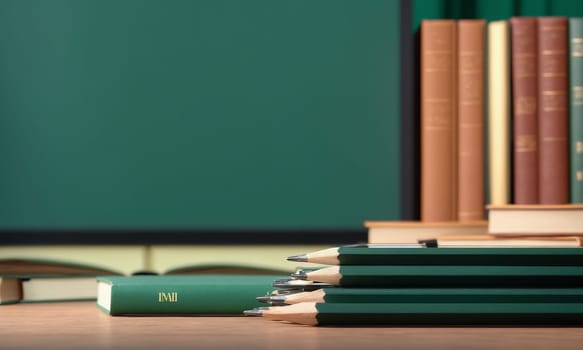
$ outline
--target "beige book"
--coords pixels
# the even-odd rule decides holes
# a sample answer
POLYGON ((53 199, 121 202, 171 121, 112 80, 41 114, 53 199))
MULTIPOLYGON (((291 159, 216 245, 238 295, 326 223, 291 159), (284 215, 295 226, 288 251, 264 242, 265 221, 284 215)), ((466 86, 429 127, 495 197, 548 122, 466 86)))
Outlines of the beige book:
POLYGON ((439 236, 451 234, 478 235, 483 235, 487 233, 488 225, 486 221, 462 222, 429 222, 407 221, 365 221, 365 226, 368 230, 368 243, 416 243, 420 240, 425 239, 433 239, 439 236))
POLYGON ((488 233, 497 235, 583 235, 583 204, 571 204, 569 205, 510 205, 496 206, 492 205, 488 207, 489 219, 488 233))
POLYGON ((537 247, 541 248, 552 247, 581 247, 583 238, 574 236, 566 237, 548 237, 544 236, 536 237, 503 237, 484 234, 479 235, 446 235, 438 236, 436 240, 439 247, 499 247, 537 247))
POLYGON ((504 21, 495 21, 488 24, 488 140, 489 162, 489 203, 497 205, 509 204, 510 189, 510 90, 509 29, 508 22, 504 21))

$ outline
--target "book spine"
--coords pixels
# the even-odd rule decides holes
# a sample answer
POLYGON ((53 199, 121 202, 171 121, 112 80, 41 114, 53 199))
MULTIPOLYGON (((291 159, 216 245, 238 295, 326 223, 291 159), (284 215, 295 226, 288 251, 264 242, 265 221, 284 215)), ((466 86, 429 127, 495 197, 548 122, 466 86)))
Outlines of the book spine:
POLYGON ((583 203, 583 18, 569 18, 570 52, 570 57, 569 61, 570 65, 570 88, 571 92, 570 113, 570 141, 569 145, 570 149, 570 203, 583 203))
POLYGON ((538 67, 539 79, 538 94, 540 106, 538 112, 539 134, 539 191, 541 204, 562 204, 568 202, 568 147, 567 138, 568 134, 567 69, 567 32, 568 26, 566 17, 540 17, 538 21, 538 67))
POLYGON ((495 21, 488 24, 488 124, 489 187, 490 203, 496 205, 508 204, 510 199, 510 88, 509 31, 507 21, 495 21))
POLYGON ((535 204, 539 203, 538 182, 538 149, 537 86, 538 82, 537 57, 537 20, 533 17, 515 17, 510 20, 512 37, 512 79, 513 101, 513 184, 514 204, 535 204))
POLYGON ((157 284, 153 283, 129 285, 111 285, 111 302, 109 314, 113 315, 136 314, 239 314, 246 310, 262 305, 255 300, 258 295, 263 295, 270 288, 273 278, 263 284, 251 283, 246 285, 220 286, 199 285, 195 283, 175 284, 157 284))
POLYGON ((424 20, 421 25, 421 168, 421 220, 431 222, 456 220, 457 216, 456 204, 457 200, 457 166, 456 162, 457 154, 457 131, 455 126, 457 121, 456 56, 456 22, 452 20, 424 20))
POLYGON ((458 131, 459 140, 458 153, 458 221, 469 221, 484 220, 484 140, 483 135, 484 125, 484 34, 485 20, 477 20, 460 20, 457 27, 458 35, 458 131))

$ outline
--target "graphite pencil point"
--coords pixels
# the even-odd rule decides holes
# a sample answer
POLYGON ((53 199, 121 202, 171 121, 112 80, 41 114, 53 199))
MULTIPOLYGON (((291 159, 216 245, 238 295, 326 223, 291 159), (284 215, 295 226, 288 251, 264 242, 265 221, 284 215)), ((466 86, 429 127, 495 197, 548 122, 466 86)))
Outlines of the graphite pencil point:
POLYGON ((269 296, 259 296, 261 297, 256 297, 256 300, 259 302, 265 303, 269 303, 271 301, 271 297, 269 296))
POLYGON ((292 277, 299 280, 305 280, 307 279, 307 275, 305 271, 301 270, 299 270, 292 274, 291 275, 292 277))
POLYGON ((287 259, 288 261, 301 262, 308 262, 308 258, 307 254, 299 254, 301 255, 296 255, 288 257, 287 259))
POLYGON ((251 310, 246 310, 242 313, 246 316, 262 316, 262 315, 264 311, 269 309, 269 307, 258 307, 251 310))

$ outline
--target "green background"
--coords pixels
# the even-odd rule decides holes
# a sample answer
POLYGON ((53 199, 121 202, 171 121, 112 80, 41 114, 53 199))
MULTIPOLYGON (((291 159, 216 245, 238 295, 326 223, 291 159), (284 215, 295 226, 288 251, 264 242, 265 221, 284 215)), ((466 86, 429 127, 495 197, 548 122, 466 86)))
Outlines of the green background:
POLYGON ((583 1, 575 0, 412 0, 413 21, 413 25, 415 29, 419 27, 420 23, 423 18, 431 19, 440 18, 483 18, 490 21, 495 20, 503 20, 508 19, 513 16, 583 16, 583 1))
POLYGON ((397 219, 399 210, 399 2, 395 0, 245 0, 0 0, 0 229, 37 229, 184 228, 188 229, 289 228, 361 229, 363 219, 397 219))

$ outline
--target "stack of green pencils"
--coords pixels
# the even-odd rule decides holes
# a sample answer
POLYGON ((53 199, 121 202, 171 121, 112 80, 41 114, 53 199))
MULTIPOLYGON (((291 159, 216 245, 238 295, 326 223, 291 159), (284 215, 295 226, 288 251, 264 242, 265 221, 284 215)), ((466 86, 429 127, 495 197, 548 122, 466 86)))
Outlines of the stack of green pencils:
POLYGON ((280 289, 257 299, 272 305, 247 311, 246 315, 259 315, 270 319, 310 325, 357 325, 361 324, 410 325, 567 325, 583 324, 583 248, 427 248, 416 246, 359 245, 335 248, 289 257, 291 261, 323 264, 331 266, 296 271, 290 279, 274 281, 274 286, 280 289))

